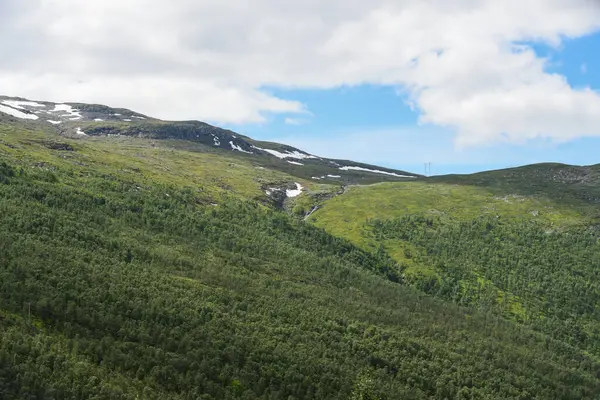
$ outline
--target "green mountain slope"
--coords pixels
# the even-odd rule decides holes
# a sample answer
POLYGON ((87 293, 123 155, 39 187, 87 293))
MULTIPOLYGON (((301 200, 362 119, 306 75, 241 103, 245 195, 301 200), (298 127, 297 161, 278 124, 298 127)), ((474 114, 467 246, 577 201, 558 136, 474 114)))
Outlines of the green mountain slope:
MULTIPOLYGON (((322 205, 309 219, 317 224, 359 192, 404 187, 426 191, 455 186, 422 181, 355 187, 336 197, 341 186, 308 179, 262 164, 243 152, 218 149, 194 141, 125 136, 70 137, 43 124, 8 118, 0 127, 0 399, 91 399, 255 399, 565 399, 594 398, 600 391, 600 366, 594 348, 513 320, 478 301, 456 303, 444 291, 432 292, 415 273, 406 273, 409 259, 414 272, 428 267, 434 277, 446 277, 432 260, 450 264, 454 257, 427 236, 411 236, 421 224, 444 235, 447 221, 410 220, 416 228, 407 232, 391 217, 402 217, 405 206, 417 214, 423 202, 400 204, 397 197, 369 203, 391 212, 388 217, 356 212, 355 217, 369 215, 350 236, 332 219, 326 230, 340 229, 338 237, 284 210, 322 205), (393 250, 398 242, 416 255, 400 258, 393 250), (303 186, 298 196, 290 196, 297 184, 303 186)), ((528 205, 537 207, 541 221, 557 230, 584 228, 593 216, 583 202, 581 209, 540 199, 527 199, 528 205)), ((467 238, 477 234, 458 225, 480 216, 475 209, 459 213, 451 223, 467 238)), ((488 198, 484 188, 463 186, 474 195, 471 201, 483 208, 488 198)), ((499 197, 494 205, 516 218, 524 213, 499 197)), ((450 214, 457 204, 441 203, 433 215, 450 214)), ((595 254, 577 251, 577 256, 593 263, 595 254)), ((512 303, 534 311, 524 299, 512 303)), ((588 270, 572 269, 587 278, 588 270)), ((580 249, 587 249, 589 242, 580 241, 580 249)), ((464 286, 470 277, 456 281, 464 286)), ((592 315, 589 307, 579 314, 592 315)))
POLYGON ((171 140, 174 146, 236 157, 257 165, 276 170, 304 179, 327 184, 372 183, 386 181, 398 181, 415 178, 420 175, 344 160, 333 160, 312 155, 293 147, 277 143, 256 141, 232 131, 198 121, 165 121, 154 118, 124 108, 113 108, 103 105, 76 103, 58 103, 31 101, 26 99, 0 96, 0 122, 5 121, 11 125, 19 125, 80 139, 92 137, 127 137, 144 138, 150 140, 171 140))
POLYGON ((308 219, 337 236, 346 238, 366 250, 388 254, 399 263, 406 281, 430 294, 504 316, 599 356, 600 330, 600 223, 598 208, 600 181, 597 166, 580 167, 552 164, 545 164, 463 176, 441 176, 415 182, 383 184, 350 188, 345 194, 328 201, 308 219))

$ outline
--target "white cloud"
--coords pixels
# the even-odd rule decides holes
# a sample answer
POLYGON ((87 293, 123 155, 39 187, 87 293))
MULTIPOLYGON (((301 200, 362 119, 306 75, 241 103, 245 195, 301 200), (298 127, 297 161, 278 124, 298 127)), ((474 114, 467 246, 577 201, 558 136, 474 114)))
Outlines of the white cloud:
POLYGON ((152 0, 85 2, 77 0, 3 0, 0 4, 0 53, 6 55, 0 63, 0 88, 7 94, 62 101, 92 101, 131 108, 167 119, 199 118, 215 122, 264 122, 266 113, 305 113, 303 104, 269 94, 263 87, 310 88, 324 89, 346 85, 377 84, 399 86, 409 97, 409 101, 421 114, 421 120, 456 130, 458 144, 471 145, 501 141, 520 142, 540 135, 559 141, 579 136, 600 135, 600 95, 590 89, 573 89, 563 77, 545 72, 546 62, 521 43, 539 40, 558 47, 564 37, 576 38, 600 30, 600 8, 594 0, 375 0, 368 2, 357 0, 302 1, 260 0, 245 2, 234 0, 174 0, 168 3, 152 0))

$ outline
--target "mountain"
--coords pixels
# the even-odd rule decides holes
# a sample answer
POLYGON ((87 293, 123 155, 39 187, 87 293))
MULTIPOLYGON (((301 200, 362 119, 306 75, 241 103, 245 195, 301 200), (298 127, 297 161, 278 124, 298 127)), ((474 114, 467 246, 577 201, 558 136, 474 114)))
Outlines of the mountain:
MULTIPOLYGON (((598 357, 598 242, 595 168, 539 166, 473 176, 400 178, 358 171, 345 181, 308 179, 273 154, 248 153, 198 140, 212 134, 198 131, 196 139, 171 133, 161 136, 148 127, 131 133, 150 121, 156 129, 182 124, 159 121, 121 109, 106 110, 101 118, 81 104, 69 104, 75 111, 52 117, 56 124, 42 121, 43 109, 4 98, 11 114, 0 115, 0 398, 5 399, 236 399, 594 399, 600 391, 600 363, 598 357), (94 129, 109 129, 108 114, 133 120, 110 122, 129 134, 95 133, 94 129), (378 179, 398 181, 364 184, 378 179)), ((270 147, 231 132, 233 144, 307 154, 298 149, 270 147)), ((56 104, 40 102, 49 113, 56 104)))
POLYGON ((213 150, 221 150, 237 152, 258 164, 267 167, 280 170, 305 179, 346 184, 413 179, 421 175, 351 161, 327 159, 312 155, 293 147, 276 143, 257 141, 229 130, 223 129, 198 121, 182 121, 178 122, 164 121, 125 109, 92 104, 72 103, 56 103, 36 101, 12 97, 0 96, 0 114, 42 125, 63 135, 72 137, 99 136, 126 136, 160 140, 170 139, 201 144, 213 150))

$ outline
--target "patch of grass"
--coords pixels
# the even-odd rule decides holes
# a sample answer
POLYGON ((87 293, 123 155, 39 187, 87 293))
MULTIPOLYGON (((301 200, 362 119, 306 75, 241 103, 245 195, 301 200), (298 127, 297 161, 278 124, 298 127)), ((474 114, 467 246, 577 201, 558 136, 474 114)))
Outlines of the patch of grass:
MULTIPOLYGON (((88 181, 92 178, 90 171, 96 176, 103 175, 109 180, 128 181, 144 190, 145 186, 160 184, 167 186, 192 188, 203 202, 218 202, 230 196, 262 202, 269 202, 262 188, 268 184, 287 182, 299 182, 309 190, 317 185, 310 182, 273 169, 261 168, 248 159, 240 156, 234 152, 216 151, 200 144, 190 145, 190 149, 170 147, 172 142, 122 136, 118 137, 88 137, 84 139, 77 139, 61 137, 49 131, 39 130, 31 130, 24 133, 22 128, 4 125, 0 125, 0 156, 8 160, 15 160, 24 168, 52 170, 59 168, 79 180, 88 181), (49 139, 55 140, 72 147, 73 151, 61 151, 50 148, 46 145, 49 139)), ((321 191, 325 185, 318 185, 321 191)))
MULTIPOLYGON (((401 217, 405 215, 420 214, 452 218, 459 220, 467 220, 483 215, 499 216, 501 218, 514 219, 529 218, 546 223, 551 227, 573 226, 586 222, 589 218, 583 211, 555 202, 552 198, 515 195, 508 191, 503 195, 484 187, 444 183, 418 182, 383 183, 366 186, 350 186, 344 195, 335 197, 325 202, 322 207, 309 218, 311 222, 335 235, 346 238, 364 249, 374 250, 377 245, 366 224, 369 220, 378 219, 383 220, 401 217)), ((399 261, 403 261, 403 246, 395 247, 389 243, 385 247, 399 261)))

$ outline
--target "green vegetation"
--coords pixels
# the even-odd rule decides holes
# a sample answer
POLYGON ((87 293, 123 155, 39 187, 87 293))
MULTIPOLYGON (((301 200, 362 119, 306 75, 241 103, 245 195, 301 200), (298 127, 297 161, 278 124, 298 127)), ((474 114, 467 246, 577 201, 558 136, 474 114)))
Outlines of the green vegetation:
MULTIPOLYGON (((347 238, 365 249, 377 250, 377 241, 370 235, 367 221, 374 219, 390 219, 415 214, 451 216, 460 220, 467 220, 483 215, 500 215, 504 218, 516 220, 528 215, 546 223, 559 226, 580 224, 587 218, 583 211, 569 205, 557 203, 552 199, 519 195, 508 192, 499 193, 483 187, 426 181, 385 183, 367 186, 350 186, 343 196, 338 196, 326 202, 320 210, 314 213, 310 220, 316 225, 325 229, 335 235, 347 238)), ((389 248, 393 252, 399 249, 389 248)))
MULTIPOLYGON (((299 196, 290 207, 310 207, 340 189, 335 186, 315 185, 278 171, 260 168, 242 156, 219 154, 192 143, 188 149, 143 139, 117 137, 71 140, 42 132, 31 125, 0 127, 0 390, 1 399, 429 399, 593 399, 600 391, 600 365, 590 345, 588 354, 558 337, 503 318, 501 312, 479 312, 480 302, 464 302, 463 306, 428 295, 403 283, 411 275, 377 243, 400 241, 415 249, 415 265, 427 262, 437 272, 441 261, 468 277, 469 269, 452 264, 453 254, 429 236, 445 235, 443 221, 434 219, 427 235, 412 235, 424 229, 416 216, 413 230, 403 231, 403 221, 363 221, 360 247, 273 207, 263 191, 265 185, 299 181, 316 197, 299 196)), ((503 281, 495 269, 473 269, 484 283, 521 294, 527 318, 536 311, 565 312, 592 320, 596 311, 582 305, 583 294, 570 302, 562 291, 551 308, 530 299, 526 286, 503 281)), ((576 290, 593 270, 571 267, 570 274, 558 272, 544 252, 552 245, 570 240, 560 235, 531 253, 545 260, 552 273, 545 282, 570 276, 568 283, 576 290)), ((578 227, 585 214, 535 202, 545 222, 578 227)), ((318 224, 325 220, 332 207, 364 188, 353 188, 348 193, 323 202, 323 209, 315 212, 318 224)), ((580 242, 573 260, 595 262, 595 253, 585 251, 589 242, 580 242)), ((513 230, 497 222, 488 240, 513 230)), ((476 225, 463 236, 473 238, 482 226, 476 225)), ((360 216, 373 219, 364 203, 360 216)), ((482 255, 473 250, 466 262, 482 255)), ((515 250, 507 246, 499 256, 515 250)), ((582 327, 586 335, 593 325, 582 327)))
POLYGON ((230 197, 268 202, 263 187, 283 184, 298 181, 309 190, 314 184, 275 170, 264 168, 243 157, 242 153, 217 151, 201 144, 188 142, 188 149, 174 146, 173 142, 129 137, 89 137, 84 140, 67 139, 41 130, 37 127, 28 129, 14 126, 0 125, 0 155, 20 160, 25 168, 32 167, 51 171, 59 169, 65 173, 78 178, 80 184, 86 187, 90 171, 104 175, 108 178, 139 184, 141 191, 145 185, 154 186, 158 184, 192 188, 197 194, 198 200, 206 204, 230 197))
POLYGON ((417 249, 411 256, 416 264, 430 265, 441 279, 424 278, 415 279, 415 284, 423 290, 441 297, 486 309, 495 309, 567 343, 600 355, 600 242, 600 227, 594 226, 551 231, 542 223, 526 220, 518 222, 490 216, 462 222, 445 220, 439 217, 407 216, 399 219, 371 222, 375 236, 380 242, 401 241, 409 243, 417 249))
POLYGON ((600 313, 600 282, 598 278, 600 257, 597 201, 599 197, 600 179, 597 167, 575 167, 551 164, 462 176, 438 177, 419 182, 391 183, 350 188, 345 195, 330 200, 309 218, 315 224, 338 236, 347 238, 365 250, 389 255, 399 263, 406 281, 416 288, 439 297, 507 317, 600 357, 600 313))
POLYGON ((554 203, 559 203, 571 207, 584 208, 598 216, 597 210, 590 210, 590 205, 600 203, 600 164, 592 166, 581 167, 554 163, 544 163, 509 169, 485 172, 468 175, 451 175, 435 177, 427 179, 431 182, 444 182, 448 183, 483 187, 492 192, 504 195, 511 193, 523 196, 533 196, 551 199, 554 203))

